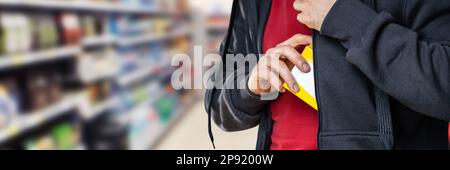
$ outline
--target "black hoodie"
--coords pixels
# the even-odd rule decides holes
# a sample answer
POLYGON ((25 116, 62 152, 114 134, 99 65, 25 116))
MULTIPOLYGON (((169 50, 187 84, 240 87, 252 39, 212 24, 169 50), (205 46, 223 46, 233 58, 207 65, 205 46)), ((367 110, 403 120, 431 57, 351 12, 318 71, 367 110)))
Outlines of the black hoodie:
MULTIPOLYGON (((448 122, 450 118, 450 1, 446 0, 338 0, 325 19, 321 31, 314 33, 314 62, 316 85, 316 93, 319 109, 319 122, 318 147, 325 150, 336 149, 447 149, 448 122)), ((211 89, 206 92, 205 106, 208 113, 219 127, 227 131, 237 131, 259 126, 257 149, 269 149, 272 122, 268 105, 271 101, 263 101, 247 89, 211 89)), ((221 55, 230 54, 261 54, 263 33, 271 4, 271 0, 235 0, 229 31, 221 46, 221 55)), ((218 80, 241 77, 235 74, 223 75, 217 74, 211 77, 211 83, 222 83, 218 80)), ((244 77, 248 77, 249 67, 244 77)))

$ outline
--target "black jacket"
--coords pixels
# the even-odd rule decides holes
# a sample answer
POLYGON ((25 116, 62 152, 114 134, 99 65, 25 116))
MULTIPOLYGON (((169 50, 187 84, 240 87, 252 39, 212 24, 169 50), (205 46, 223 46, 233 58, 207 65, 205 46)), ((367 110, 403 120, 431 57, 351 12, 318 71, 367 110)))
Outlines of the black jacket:
MULTIPOLYGON (((447 149, 448 120, 450 122, 450 1, 446 0, 338 0, 326 18, 320 32, 313 32, 316 90, 319 109, 319 121, 318 148, 327 150, 338 149, 447 149)), ((247 89, 207 89, 205 105, 208 112, 218 126, 227 131, 237 131, 259 126, 257 149, 269 149, 272 123, 270 110, 268 106, 270 102, 261 100, 247 89)), ((221 55, 230 54, 262 54, 262 39, 271 4, 271 0, 235 0, 229 31, 221 47, 221 55)), ((221 76, 217 74, 211 78, 212 82, 221 83, 217 80, 238 76, 234 74, 221 76)))

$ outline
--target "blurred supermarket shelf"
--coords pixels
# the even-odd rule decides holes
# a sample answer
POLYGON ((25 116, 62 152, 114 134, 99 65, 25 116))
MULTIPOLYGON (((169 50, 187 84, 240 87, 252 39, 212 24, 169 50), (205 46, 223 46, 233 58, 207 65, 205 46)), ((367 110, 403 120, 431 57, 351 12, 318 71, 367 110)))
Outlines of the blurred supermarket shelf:
POLYGON ((208 30, 213 31, 227 31, 228 27, 228 25, 223 25, 223 24, 221 25, 215 24, 211 24, 207 26, 208 30))
MULTIPOLYGON (((5 70, 5 69, 18 67, 60 59, 74 57, 78 54, 82 52, 82 46, 67 46, 53 49, 31 52, 13 54, 9 55, 0 56, 0 70, 5 70)), ((90 38, 87 38, 82 41, 83 46, 91 46, 109 44, 117 42, 119 45, 126 46, 136 44, 145 43, 153 41, 159 41, 167 39, 175 38, 180 36, 187 35, 191 33, 191 27, 187 26, 184 26, 172 32, 165 35, 150 35, 133 38, 122 38, 118 41, 119 38, 111 36, 102 36, 90 38)), ((109 74, 104 76, 110 76, 109 74)))
POLYGON ((141 102, 136 106, 130 110, 127 114, 124 115, 127 117, 122 120, 128 121, 141 110, 144 109, 146 110, 150 107, 148 106, 154 103, 162 97, 165 94, 161 92, 156 94, 155 94, 150 98, 146 99, 145 101, 141 102))
MULTIPOLYGON (((213 149, 207 132, 205 127, 208 120, 207 114, 204 108, 204 101, 200 100, 186 112, 184 116, 157 146, 155 149, 160 150, 209 150, 213 149)), ((212 129, 215 140, 216 149, 221 150, 254 150, 258 131, 258 127, 253 128, 248 130, 230 133, 222 130, 217 126, 213 124, 212 129)))
POLYGON ((191 96, 192 99, 187 103, 183 104, 182 106, 177 108, 168 124, 154 131, 154 136, 156 137, 152 137, 150 141, 145 146, 149 147, 144 149, 155 149, 160 142, 161 142, 177 123, 183 117, 187 111, 189 111, 195 103, 199 101, 200 97, 201 96, 191 96))
POLYGON ((166 11, 159 10, 149 7, 145 7, 130 5, 118 4, 101 2, 89 1, 68 1, 46 0, 0 0, 0 6, 7 7, 33 8, 40 9, 45 9, 68 10, 73 10, 103 12, 126 13, 147 14, 157 15, 162 14, 173 14, 166 11))
POLYGON ((119 65, 118 61, 114 58, 110 56, 110 57, 106 62, 100 63, 100 64, 94 61, 93 57, 87 57, 79 58, 78 62, 78 68, 77 72, 79 80, 86 84, 90 84, 103 80, 111 79, 116 77, 120 71, 119 69, 119 65), (103 69, 98 69, 101 68, 103 69))
POLYGON ((187 25, 185 25, 178 28, 173 31, 166 34, 156 35, 146 35, 134 37, 124 37, 119 39, 121 40, 118 40, 118 45, 121 46, 129 46, 139 44, 152 42, 157 41, 161 41, 174 38, 192 33, 192 29, 191 26, 187 25))
MULTIPOLYGON (((96 149, 98 145, 105 146, 101 138, 111 135, 110 127, 120 127, 114 122, 117 117, 133 120, 126 123, 113 134, 118 138, 109 141, 109 148, 148 149, 157 145, 191 106, 190 102, 199 102, 197 95, 190 94, 190 90, 176 90, 171 88, 170 77, 175 68, 169 66, 171 55, 179 53, 192 53, 192 47, 198 44, 203 45, 202 41, 208 33, 222 33, 223 28, 206 26, 201 16, 198 21, 193 17, 196 11, 191 11, 186 2, 174 0, 130 1, 65 0, 0 0, 0 9, 5 10, 2 16, 2 27, 9 34, 16 35, 12 29, 29 27, 46 33, 42 38, 29 34, 30 41, 18 40, 22 36, 9 36, 8 43, 21 44, 17 42, 47 43, 47 38, 53 40, 47 44, 32 44, 27 48, 5 50, 0 57, 0 70, 2 77, 0 84, 7 88, 8 95, 1 96, 22 109, 29 108, 27 104, 38 99, 49 101, 55 99, 48 99, 52 92, 59 92, 63 95, 59 103, 42 102, 45 109, 28 113, 0 114, 0 148, 49 148, 47 141, 59 142, 54 133, 55 129, 63 129, 65 138, 75 143, 71 148, 80 149, 96 149), (37 88, 31 85, 37 84, 33 78, 39 78, 48 80, 47 85, 37 88), (92 133, 94 139, 84 138, 92 133), (78 21, 77 24, 66 24, 70 21, 78 21), (132 139, 138 143, 128 144, 132 139), (16 55, 14 51, 25 51, 16 55), (55 49, 41 49, 50 46, 55 49), (81 139, 70 138, 79 135, 81 139), (17 20, 15 16, 20 22, 5 22, 17 20), (64 97, 69 91, 72 95, 64 97), (127 141, 127 143, 117 143, 120 141, 127 141), (16 94, 20 100, 15 99, 16 94)), ((205 41, 214 50, 218 45, 205 41)), ((50 146, 50 148, 58 148, 61 146, 50 146)), ((30 110, 43 107, 34 107, 30 110)))
POLYGON ((73 95, 68 97, 66 97, 59 102, 52 105, 44 109, 30 113, 25 113, 20 116, 16 117, 4 128, 0 128, 0 144, 23 133, 29 130, 37 127, 41 125, 46 123, 51 120, 66 113, 77 106, 76 104, 76 100, 73 95))
POLYGON ((117 38, 113 36, 103 35, 105 36, 91 37, 83 39, 82 44, 86 47, 102 45, 108 44, 112 44, 117 42, 117 38))
POLYGON ((95 104, 93 106, 83 107, 79 107, 82 108, 87 108, 83 111, 81 111, 81 113, 84 119, 87 120, 91 120, 96 117, 108 110, 119 104, 119 98, 115 96, 111 97, 110 97, 103 101, 95 104))
POLYGON ((26 65, 32 64, 49 61, 50 60, 55 60, 69 57, 73 57, 77 54, 81 52, 81 48, 78 46, 67 46, 69 47, 64 47, 53 49, 34 52, 22 53, 13 54, 4 56, 0 56, 0 70, 2 70, 14 67, 18 67, 26 65))
MULTIPOLYGON (((189 100, 184 100, 176 109, 172 114, 170 120, 166 123, 159 123, 151 128, 151 133, 144 135, 140 135, 138 139, 133 139, 136 141, 130 149, 135 150, 143 150, 152 149, 156 148, 159 143, 161 142, 177 123, 194 104, 198 102, 201 97, 202 96, 193 92, 188 93, 184 96, 189 98, 189 100)), ((133 109, 127 114, 128 118, 123 120, 130 120, 135 114, 140 114, 142 110, 148 110, 149 105, 155 102, 165 94, 160 93, 162 94, 158 94, 144 102, 143 102, 133 109)))
POLYGON ((178 28, 176 30, 166 34, 156 35, 147 35, 135 37, 117 37, 111 36, 105 35, 107 36, 92 37, 84 39, 82 43, 85 47, 101 45, 110 44, 114 44, 116 43, 121 46, 128 46, 138 44, 147 43, 156 41, 160 41, 174 38, 192 33, 192 29, 189 25, 185 25, 178 28))
MULTIPOLYGON (((87 101, 86 91, 82 92, 79 92, 68 95, 58 102, 41 110, 36 111, 29 113, 24 113, 17 117, 14 117, 12 121, 4 127, 0 128, 0 144, 1 144, 22 134, 28 131, 38 127, 47 123, 56 118, 64 115, 75 109, 79 109, 80 112, 78 112, 84 120, 91 120, 108 110, 113 108, 118 105, 120 101, 119 97, 115 96, 110 97, 103 101, 92 105, 87 101)), ((136 106, 131 109, 128 114, 124 114, 123 121, 129 121, 132 116, 143 109, 148 109, 149 106, 154 103, 161 98, 165 94, 161 92, 150 97, 146 100, 140 103, 136 106)))
MULTIPOLYGON (((102 36, 84 39, 81 46, 62 47, 54 49, 32 52, 15 54, 11 55, 0 56, 0 70, 2 70, 39 63, 66 58, 73 57, 82 52, 82 46, 92 46, 115 43, 124 44, 145 43, 151 41, 158 41, 166 39, 175 38, 179 36, 186 35, 191 32, 190 27, 184 26, 169 34, 160 36, 144 36, 144 38, 125 38, 126 42, 120 41, 116 38, 111 36, 102 36)), ((46 123, 54 118, 62 115, 75 108, 88 108, 80 113, 87 121, 95 117, 118 104, 119 100, 117 97, 113 97, 89 107, 79 107, 80 101, 80 93, 64 99, 60 102, 43 110, 19 115, 24 115, 17 118, 5 127, 0 129, 0 143, 4 142, 17 136, 27 131, 28 130, 36 128, 46 123)), ((125 75, 118 78, 118 82, 124 86, 142 79, 160 69, 161 66, 156 65, 151 67, 146 67, 125 75)), ((153 103, 163 95, 159 94, 144 102, 132 110, 143 109, 144 107, 148 107, 149 103, 153 103)), ((107 76, 110 77, 115 77, 109 74, 102 75, 96 74, 92 74, 92 77, 85 81, 93 81, 107 76)))
POLYGON ((102 72, 95 72, 95 73, 79 75, 79 76, 83 83, 88 83, 86 84, 97 82, 95 81, 109 79, 115 77, 117 75, 117 71, 115 69, 114 71, 102 72))
MULTIPOLYGON (((152 105, 156 103, 159 100, 165 95, 163 92, 158 92, 145 100, 139 103, 128 111, 127 113, 122 115, 122 117, 118 120, 122 121, 122 123, 126 124, 130 124, 134 121, 141 121, 140 119, 143 118, 142 115, 143 113, 144 117, 148 117, 148 113, 153 111, 152 109, 152 105)), ((134 150, 143 150, 148 148, 149 146, 148 145, 153 139, 158 137, 158 134, 154 133, 154 128, 158 128, 158 130, 161 126, 161 122, 154 122, 151 129, 147 128, 145 132, 136 136, 132 137, 130 137, 129 142, 129 149, 134 150)))
POLYGON ((153 73, 155 73, 162 68, 161 67, 160 65, 153 65, 155 66, 144 67, 133 72, 120 76, 119 77, 117 80, 118 84, 121 86, 127 86, 137 81, 141 80, 146 77, 153 73))

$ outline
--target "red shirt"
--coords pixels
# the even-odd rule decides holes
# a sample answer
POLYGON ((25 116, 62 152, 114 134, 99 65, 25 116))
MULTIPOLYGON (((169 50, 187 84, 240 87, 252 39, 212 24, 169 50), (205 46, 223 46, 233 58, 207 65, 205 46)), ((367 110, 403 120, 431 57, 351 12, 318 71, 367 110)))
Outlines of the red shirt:
MULTIPOLYGON (((271 137, 272 141, 271 150, 317 150, 317 142, 318 120, 317 111, 291 93, 287 92, 280 96, 277 100, 271 103, 272 118, 274 123, 271 137)), ((293 8, 294 0, 272 0, 272 5, 270 15, 265 30, 263 44, 263 48, 264 52, 298 33, 310 35, 312 31, 307 27, 296 20, 297 13, 293 8)), ((297 49, 301 52, 304 47, 298 47, 297 49)))

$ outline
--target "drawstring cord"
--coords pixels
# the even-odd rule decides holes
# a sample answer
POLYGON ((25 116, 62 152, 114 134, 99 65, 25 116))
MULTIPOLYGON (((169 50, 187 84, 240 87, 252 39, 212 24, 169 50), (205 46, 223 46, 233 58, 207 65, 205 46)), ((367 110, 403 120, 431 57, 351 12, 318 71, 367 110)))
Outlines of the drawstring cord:
MULTIPOLYGON (((216 149, 214 141, 214 137, 212 129, 212 115, 211 111, 212 107, 211 109, 212 105, 210 101, 208 107, 207 113, 208 111, 208 131, 209 137, 213 147, 213 149, 216 149)), ((212 98, 214 95, 215 89, 212 89, 211 94, 212 98)))
POLYGON ((211 112, 208 112, 208 129, 209 137, 213 147, 213 149, 216 149, 214 141, 214 136, 212 131, 212 127, 211 122, 212 124, 211 119, 211 112))

